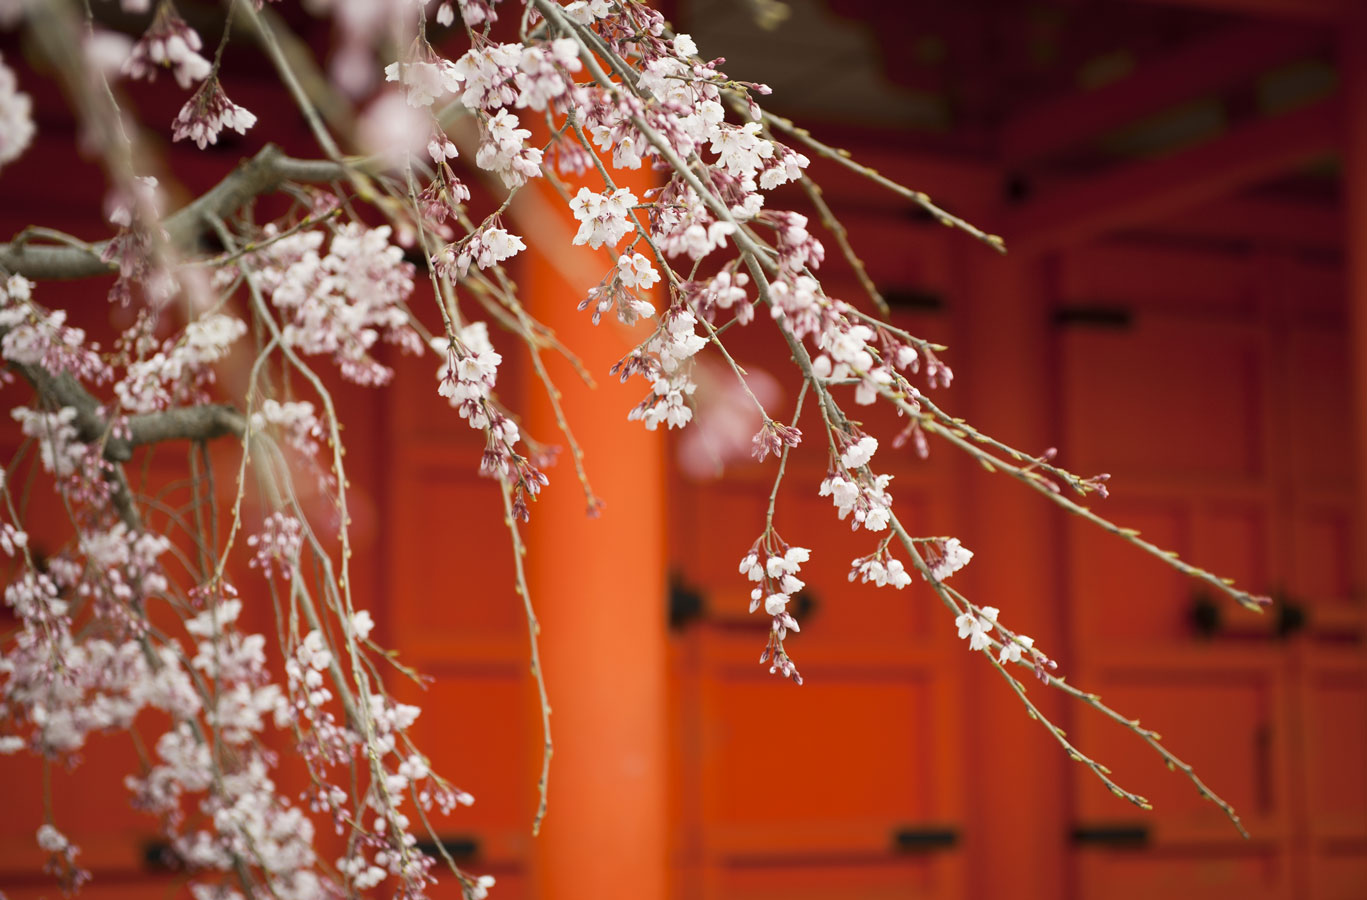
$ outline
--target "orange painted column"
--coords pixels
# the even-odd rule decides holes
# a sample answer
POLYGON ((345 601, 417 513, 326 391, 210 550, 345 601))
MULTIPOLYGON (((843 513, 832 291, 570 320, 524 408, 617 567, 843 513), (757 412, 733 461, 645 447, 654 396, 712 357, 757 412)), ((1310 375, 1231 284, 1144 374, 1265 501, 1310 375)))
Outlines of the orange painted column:
POLYGON ((1352 362, 1353 431, 1356 441, 1356 504, 1358 529, 1356 540, 1360 551, 1353 556, 1358 560, 1356 573, 1359 589, 1367 587, 1363 548, 1367 541, 1367 10, 1360 10, 1345 27, 1339 55, 1339 71, 1344 97, 1345 121, 1343 151, 1343 168, 1346 239, 1345 268, 1352 362))
POLYGON ((608 316, 597 326, 575 307, 611 264, 605 254, 569 246, 575 226, 563 201, 546 191, 514 223, 530 249, 521 256, 522 297, 532 313, 580 357, 599 385, 591 390, 553 350, 544 354, 574 434, 581 443, 592 488, 607 505, 598 519, 587 518, 585 497, 543 387, 529 372, 526 431, 539 440, 562 445, 561 460, 547 472, 551 482, 531 509, 527 559, 530 591, 542 622, 541 649, 550 698, 554 751, 549 782, 549 810, 534 850, 534 881, 538 898, 663 898, 667 890, 666 544, 665 445, 662 437, 626 417, 647 389, 637 378, 625 386, 607 373, 612 364, 649 333, 645 323, 630 331, 608 316))
MULTIPOLYGON (((1045 900, 1067 896, 1068 861, 1063 840, 1067 816, 1068 760, 1042 726, 1030 718, 1012 689, 985 660, 964 651, 965 689, 973 715, 966 717, 968 769, 975 774, 967 787, 967 857, 993 862, 969 867, 968 897, 1007 896, 1045 900)), ((953 304, 955 344, 945 356, 953 367, 962 405, 955 411, 983 431, 1028 453, 1040 453, 1060 439, 1054 409, 1055 375, 1051 368, 1053 342, 1046 293, 1046 264, 1038 257, 1001 256, 966 239, 956 250, 958 273, 953 304)), ((978 605, 1000 607, 1003 623, 1034 638, 1045 652, 1065 658, 1066 611, 1061 607, 1060 521, 1046 500, 1007 476, 989 474, 965 455, 958 462, 959 493, 966 508, 958 535, 975 554, 973 562, 955 580, 978 605)), ((1065 726, 1063 698, 1026 678, 1031 698, 1054 721, 1065 726)))

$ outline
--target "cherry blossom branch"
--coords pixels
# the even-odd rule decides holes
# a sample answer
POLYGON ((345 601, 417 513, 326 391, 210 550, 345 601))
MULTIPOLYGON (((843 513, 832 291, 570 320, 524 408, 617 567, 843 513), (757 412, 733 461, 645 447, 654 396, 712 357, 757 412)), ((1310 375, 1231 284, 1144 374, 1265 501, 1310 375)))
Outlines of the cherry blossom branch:
POLYGON ((340 164, 343 158, 341 152, 308 93, 304 89, 295 73, 289 60, 276 37, 274 28, 258 13, 256 5, 246 0, 229 0, 230 6, 234 4, 241 7, 280 77, 305 119, 320 147, 331 161, 340 164))
POLYGON ((505 524, 512 538, 516 585, 516 592, 523 602, 528 631, 530 662, 530 670, 537 687, 543 739, 542 765, 537 785, 539 798, 532 824, 532 836, 538 835, 547 810, 550 766, 554 751, 550 723, 551 708, 539 650, 540 625, 532 603, 523 561, 526 552, 512 505, 511 489, 505 480, 500 482, 505 524))
POLYGON ((886 177, 873 168, 856 162, 848 150, 833 147, 815 139, 807 129, 797 126, 789 119, 764 111, 762 115, 764 123, 794 137, 823 157, 834 161, 913 203, 929 214, 940 224, 961 230, 1003 254, 1007 251, 1004 241, 1000 236, 988 233, 959 217, 953 215, 934 203, 926 193, 910 189, 886 177))
MULTIPOLYGON (((1166 762, 1180 769, 1191 778, 1201 794, 1216 803, 1244 835, 1248 836, 1233 808, 1198 779, 1190 767, 1157 742, 1157 735, 1103 706, 1095 695, 1088 695, 1049 675, 1050 683, 1087 702, 1128 727, 1162 754, 1166 762)), ((1016 470, 1015 475, 1052 498, 1110 532, 1127 538, 1172 564, 1175 557, 1139 540, 1132 530, 1122 529, 1051 491, 1038 485, 1038 476, 1032 477, 1028 471, 1011 467, 947 430, 938 429, 959 447, 1002 470, 1016 470)), ((1148 808, 1147 801, 1121 787, 1110 779, 1105 768, 1069 744, 1060 730, 1044 717, 1024 694, 1023 688, 997 663, 998 668, 1006 675, 1031 714, 1040 720, 1056 739, 1062 743, 1074 759, 1084 762, 1117 795, 1148 808)), ((804 382, 815 386, 824 419, 829 414, 843 421, 843 414, 812 368, 812 360, 804 347, 781 322, 779 328, 803 374, 804 382)), ((740 253, 758 284, 762 302, 772 305, 763 257, 744 231, 739 229, 733 234, 740 253)), ((684 176, 718 217, 729 221, 729 210, 706 190, 681 161, 675 157, 669 160, 677 172, 684 176)), ((951 610, 961 611, 936 580, 931 577, 929 568, 893 515, 892 520, 915 564, 932 583, 951 610)), ((1243 602, 1239 592, 1218 578, 1178 560, 1176 566, 1182 571, 1211 581, 1243 602)), ((894 396, 885 387, 879 391, 900 406, 906 413, 920 417, 924 427, 937 424, 934 419, 907 404, 904 396, 894 396)), ((672 154, 665 141, 638 121, 637 126, 668 160, 672 154)))
MULTIPOLYGON (((768 501, 765 522, 765 532, 772 530, 779 488, 785 476, 787 462, 793 445, 785 442, 779 458, 778 467, 768 501)), ((804 378, 796 400, 794 414, 790 428, 795 431, 800 420, 803 404, 810 385, 804 378)))
MULTIPOLYGON (((1138 721, 1128 719, 1101 703, 1100 697, 1080 690, 1023 659, 1020 664, 1032 666, 1047 683, 1092 706, 1133 732, 1159 753, 1167 764, 1183 772, 1202 795, 1217 805, 1247 839, 1248 834, 1232 805, 1215 793, 1195 774, 1194 770, 1159 742, 1157 733, 1139 726, 1138 721)), ((1032 717, 1037 719, 1065 749, 1073 760, 1083 762, 1116 795, 1146 809, 1151 808, 1147 800, 1121 787, 1110 778, 1108 769, 1071 745, 1062 732, 1025 695, 1024 688, 991 654, 992 648, 1001 646, 1000 642, 991 639, 983 651, 1012 685, 1032 717)), ((936 578, 895 514, 890 514, 890 524, 915 566, 928 581, 947 607, 957 615, 977 609, 936 578)), ((828 410, 843 419, 838 406, 812 368, 811 359, 805 348, 786 327, 779 326, 804 377, 804 384, 812 383, 823 401, 821 407, 824 418, 828 410)), ((1015 468, 987 454, 961 437, 939 428, 939 433, 984 462, 1004 471, 1015 468)), ((920 416, 927 431, 937 424, 933 420, 884 388, 882 392, 908 415, 920 416)), ((752 256, 747 260, 767 302, 768 286, 757 260, 752 256)), ((1124 530, 1079 507, 1105 529, 1125 537, 1124 530)), ((1153 547, 1156 555, 1172 564, 1173 556, 1153 547)), ((1043 489, 1045 493, 1059 502, 1060 494, 1043 489)), ((1214 576, 1181 563, 1198 575, 1214 576)), ((1033 486, 1038 479, 1017 475, 1033 486)), ((1216 579, 1227 593, 1232 587, 1216 579)), ((1066 504, 1076 505, 1062 497, 1066 504)))
MULTIPOLYGON (((1195 787, 1200 795, 1216 804, 1246 840, 1250 836, 1233 806, 1208 787, 1191 766, 1166 747, 1156 731, 1142 727, 1137 719, 1129 719, 1103 703, 1099 695, 1082 690, 1046 670, 1031 652, 1016 660, 1016 665, 1028 668, 1043 682, 1088 705, 1133 733, 1160 755, 1168 767, 1181 772, 1195 787)), ((1064 731, 1050 720, 1026 695, 1025 687, 993 653, 1004 647, 1004 642, 988 635, 985 647, 979 650, 1008 682, 1026 708, 1031 718, 1037 720, 1064 749, 1070 758, 1085 765, 1114 795, 1146 810, 1153 808, 1147 799, 1120 786, 1110 776, 1111 770, 1084 753, 1068 740, 1064 731)), ((890 525, 915 567, 946 606, 957 616, 967 613, 977 616, 982 610, 970 602, 958 591, 937 578, 917 547, 917 539, 911 537, 894 513, 890 525)), ((994 622, 998 630, 1006 634, 1006 629, 994 622)))
MULTIPOLYGON (((967 432, 959 425, 946 423, 920 412, 920 420, 925 432, 937 434, 975 459, 989 471, 1000 471, 1023 483, 1074 515, 1140 549, 1187 576, 1203 582, 1230 597, 1247 609, 1262 613, 1271 602, 1270 598, 1250 593, 1235 586, 1232 579, 1222 578, 1209 571, 1186 562, 1174 551, 1166 550, 1141 538, 1137 530, 1121 526, 1097 514, 1066 496, 1034 470, 1040 461, 1034 460, 1023 466, 1013 465, 986 451, 966 438, 967 432)), ((905 412, 912 415, 915 409, 904 399, 894 398, 889 392, 888 397, 905 412)), ((1010 450, 1016 459, 1024 458, 1020 451, 1010 450)))
POLYGON ((853 270, 861 286, 884 319, 890 318, 891 312, 886 300, 869 275, 863 262, 850 244, 847 230, 825 201, 822 190, 809 176, 803 174, 798 181, 816 210, 823 224, 836 240, 842 254, 853 270))

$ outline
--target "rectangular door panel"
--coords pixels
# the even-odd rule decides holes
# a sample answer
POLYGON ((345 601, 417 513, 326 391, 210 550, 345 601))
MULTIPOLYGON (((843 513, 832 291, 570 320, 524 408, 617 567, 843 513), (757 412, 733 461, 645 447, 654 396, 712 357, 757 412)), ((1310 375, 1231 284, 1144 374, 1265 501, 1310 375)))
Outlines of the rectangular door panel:
POLYGON ((1284 411, 1286 418, 1284 428, 1291 447, 1290 476, 1296 484, 1308 486, 1345 486, 1351 483, 1353 471, 1353 445, 1351 431, 1354 413, 1349 394, 1343 387, 1350 383, 1350 369, 1347 343, 1341 330, 1294 328, 1287 335, 1287 365, 1289 393, 1293 400, 1284 411))
POLYGON ((1354 560, 1350 511, 1345 504, 1319 504, 1303 504, 1294 512, 1292 522, 1291 592, 1313 609, 1350 606, 1360 608, 1361 603, 1353 598, 1354 560))
POLYGON ((716 679, 703 710, 704 818, 711 823, 703 837, 712 852, 721 856, 791 854, 810 852, 883 853, 893 848, 896 828, 902 823, 944 820, 949 811, 933 745, 927 736, 935 734, 944 711, 938 707, 931 673, 839 670, 832 666, 812 668, 802 688, 766 674, 757 666, 754 672, 725 673, 716 679))
POLYGON ((420 656, 427 655, 423 648, 445 641, 509 643, 526 636, 523 606, 516 595, 511 540, 503 526, 501 497, 496 482, 450 468, 420 466, 395 476, 391 483, 390 546, 390 613, 396 645, 420 656), (471 521, 497 524, 472 530, 462 524, 471 521))
POLYGON ((439 835, 452 838, 473 870, 481 863, 502 864, 524 860, 530 849, 530 825, 536 805, 532 752, 539 752, 540 743, 528 735, 524 723, 532 721, 536 713, 534 694, 522 669, 513 665, 439 669, 433 664, 414 663, 434 679, 425 692, 408 685, 394 684, 395 695, 402 701, 421 705, 423 712, 410 731, 414 744, 428 754, 432 769, 475 797, 474 805, 457 808, 448 818, 432 813, 432 822, 439 835), (501 733, 490 736, 491 727, 501 733))
MULTIPOLYGON (((1176 641, 1190 639, 1192 583, 1178 572, 1144 552, 1079 519, 1068 520, 1071 585, 1079 627, 1086 640, 1080 649, 1086 651, 1092 642, 1176 641)), ((1183 554, 1189 553, 1192 545, 1190 515, 1186 505, 1174 500, 1141 501, 1127 499, 1108 501, 1100 511, 1122 526, 1137 529, 1143 538, 1163 548, 1183 554)))
MULTIPOLYGON (((1104 669, 1078 681, 1109 706, 1161 733, 1165 746, 1194 767, 1212 789, 1233 804, 1255 835, 1267 838, 1266 826, 1285 803, 1279 792, 1280 741, 1286 738, 1275 676, 1265 667, 1223 667, 1203 661, 1199 666, 1104 669)), ((1086 708, 1078 708, 1072 730, 1082 750, 1109 767, 1118 783, 1148 799, 1156 809, 1148 815, 1112 795, 1101 783, 1084 772, 1078 772, 1077 811, 1084 821, 1142 818, 1149 823, 1156 840, 1169 835, 1192 841, 1199 835, 1221 840, 1242 840, 1217 806, 1205 800, 1181 773, 1168 771, 1158 754, 1126 728, 1086 708)))
POLYGON ((1311 861, 1312 900, 1360 900, 1367 889, 1367 842, 1333 842, 1316 846, 1311 861))
POLYGON ((720 867, 713 877, 714 888, 706 896, 720 900, 828 900, 836 897, 863 900, 905 900, 909 898, 937 898, 945 895, 945 876, 936 865, 936 856, 926 854, 888 861, 847 861, 792 859, 767 863, 741 863, 720 867))
POLYGON ((1315 662, 1312 658, 1302 693, 1304 725, 1303 739, 1306 758, 1313 762, 1305 768, 1309 824, 1312 835, 1319 840, 1354 840, 1367 843, 1367 715, 1367 673, 1360 663, 1335 666, 1315 662))
POLYGON ((1200 326, 1191 322, 1153 322, 1143 318, 1124 330, 1073 329, 1062 335, 1064 404, 1073 411, 1066 443, 1067 459, 1074 470, 1123 472, 1137 475, 1222 478, 1255 477, 1263 473, 1262 442, 1264 392, 1259 344, 1243 331, 1200 326), (1219 398, 1219 408, 1210 408, 1211 398, 1219 398))
POLYGON ((1185 900, 1255 900, 1285 896, 1286 867, 1275 851, 1265 845, 1261 847, 1193 851, 1188 849, 1114 850, 1086 850, 1078 853, 1078 897, 1082 900, 1151 900, 1157 896, 1185 900))

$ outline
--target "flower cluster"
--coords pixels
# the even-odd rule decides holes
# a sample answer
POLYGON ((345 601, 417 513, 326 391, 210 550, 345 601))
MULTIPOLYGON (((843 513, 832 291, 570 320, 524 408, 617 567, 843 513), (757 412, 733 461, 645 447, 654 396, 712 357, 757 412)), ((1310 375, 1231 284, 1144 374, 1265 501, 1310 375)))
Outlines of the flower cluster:
POLYGON ((67 372, 84 381, 101 382, 110 378, 110 370, 98 354, 98 344, 87 344, 84 330, 66 324, 67 314, 65 310, 46 310, 32 302, 32 282, 17 273, 0 283, 0 355, 10 363, 39 367, 55 374, 67 372))
POLYGON ((831 472, 821 483, 818 496, 830 496, 842 521, 852 514, 851 527, 856 530, 861 525, 870 532, 877 532, 886 529, 891 521, 892 496, 885 491, 893 476, 887 474, 873 475, 865 469, 855 473, 842 469, 831 472))
POLYGON ((406 90, 406 102, 413 107, 431 106, 435 99, 459 91, 464 77, 451 61, 439 59, 432 61, 417 59, 405 63, 393 62, 384 69, 386 82, 402 82, 406 90))
POLYGON ((638 202, 636 197, 628 188, 619 188, 609 193, 597 194, 587 188, 581 188, 570 204, 570 209, 575 219, 581 223, 572 243, 578 245, 586 244, 595 249, 605 244, 614 248, 633 227, 630 217, 632 210, 638 202))
POLYGON ((472 263, 479 269, 491 268, 514 256, 526 247, 522 239, 491 222, 485 227, 475 230, 460 240, 444 247, 433 257, 433 265, 444 276, 454 281, 465 277, 472 263))
POLYGON ((115 383, 114 390, 121 407, 128 412, 143 413, 159 410, 180 402, 205 400, 205 387, 214 381, 213 364, 225 358, 232 344, 246 333, 247 325, 241 319, 221 313, 211 313, 189 323, 180 338, 166 341, 161 349, 146 358, 129 363, 124 377, 115 383))
POLYGON ((75 859, 80 851, 63 833, 50 823, 45 823, 37 829, 36 840, 39 847, 50 856, 43 869, 56 875, 65 893, 75 893, 82 884, 90 879, 90 873, 77 865, 75 859))
POLYGON ((991 641, 989 634, 995 626, 999 612, 997 608, 988 606, 979 608, 976 616, 971 610, 963 613, 955 619, 955 624, 958 628, 958 635, 960 639, 968 638, 971 650, 977 651, 987 648, 991 641))
POLYGON ((771 619, 768 642, 760 663, 770 662, 770 673, 780 673, 801 685, 802 678, 784 649, 783 642, 789 630, 800 631, 799 623, 787 608, 793 597, 806 586, 797 576, 801 566, 810 559, 810 549, 788 545, 770 528, 753 545, 740 564, 739 572, 758 585, 751 592, 750 612, 754 613, 762 606, 771 619))
POLYGON ((634 326, 640 318, 653 318, 656 314, 655 306, 629 289, 648 290, 659 281, 659 275, 646 257, 639 253, 624 254, 619 257, 617 266, 609 271, 597 286, 589 290, 588 295, 578 306, 579 311, 592 308, 592 323, 598 324, 602 315, 616 308, 617 317, 625 326, 634 326))
POLYGON ((170 549, 170 540, 164 535, 131 529, 123 522, 117 522, 105 530, 89 529, 80 535, 80 549, 93 569, 92 574, 77 585, 76 596, 94 601, 108 618, 116 620, 129 605, 142 605, 150 597, 164 595, 169 585, 158 559, 170 549))
POLYGON ((519 118, 505 109, 500 109, 498 113, 487 119, 481 132, 481 140, 476 156, 476 162, 480 167, 498 174, 508 188, 519 187, 529 179, 541 175, 542 151, 538 148, 529 146, 525 143, 531 135, 529 129, 521 128, 519 118))
POLYGON ((445 362, 438 370, 438 393, 449 401, 469 423, 472 428, 484 429, 490 426, 491 398, 502 357, 494 348, 489 339, 487 325, 483 322, 475 322, 461 329, 454 340, 434 339, 434 349, 445 356, 445 362))
POLYGON ((19 91, 16 76, 0 57, 0 168, 20 156, 31 143, 36 131, 32 118, 32 101, 28 95, 19 91))
MULTIPOLYGON (((326 253, 321 252, 327 236, 322 230, 305 230, 279 238, 255 255, 259 287, 286 319, 281 335, 285 344, 307 354, 330 354, 344 377, 359 384, 380 385, 392 378, 391 370, 374 359, 370 352, 382 337, 413 353, 421 348, 421 340, 410 324, 405 302, 414 289, 413 266, 404 260, 402 249, 390 242, 391 227, 368 228, 352 222, 335 229, 326 253)), ((277 235, 274 226, 266 227, 266 238, 277 235)))
POLYGON ((124 73, 135 79, 145 78, 150 81, 155 80, 158 69, 169 69, 182 89, 187 89, 196 81, 200 81, 210 75, 213 66, 198 52, 203 48, 199 34, 181 18, 172 3, 163 2, 158 5, 157 12, 149 28, 134 45, 123 66, 124 73))
POLYGON ((657 331, 623 365, 620 361, 613 371, 621 371, 623 379, 637 371, 651 379, 651 393, 629 412, 628 419, 642 421, 646 428, 653 431, 663 422, 670 428, 683 428, 692 418, 693 412, 688 400, 697 388, 685 363, 706 345, 706 339, 695 332, 698 322, 693 313, 685 308, 673 307, 663 316, 657 331))
POLYGON ((11 416, 20 424, 23 435, 35 439, 39 448, 41 461, 44 469, 60 478, 68 478, 80 472, 88 457, 88 449, 80 440, 75 423, 78 413, 74 407, 64 407, 52 412, 43 412, 24 407, 16 407, 11 410, 11 416))
POLYGON ((291 401, 281 402, 269 397, 264 401, 259 410, 251 415, 251 426, 253 431, 264 431, 269 427, 276 427, 284 434, 285 442, 305 457, 314 457, 324 433, 313 403, 306 401, 291 401))
POLYGON ((930 575, 936 581, 944 581, 971 561, 973 553, 962 545, 957 538, 950 538, 946 540, 930 542, 930 575))
POLYGON ((848 580, 853 581, 857 576, 863 584, 871 582, 878 587, 889 585, 900 590, 912 582, 911 576, 901 561, 892 557, 885 544, 875 553, 853 560, 851 564, 851 570, 848 575, 848 580))
POLYGON ((188 865, 203 870, 229 873, 250 865, 258 869, 281 897, 300 900, 317 897, 323 886, 315 871, 314 826, 308 816, 280 793, 270 775, 271 757, 257 739, 271 720, 282 727, 287 721, 286 697, 267 672, 263 635, 243 633, 236 624, 243 606, 227 589, 207 601, 204 610, 184 623, 186 631, 197 644, 191 664, 214 687, 204 699, 203 719, 213 738, 213 744, 200 727, 183 720, 162 734, 156 743, 157 760, 144 775, 127 779, 139 806, 162 816, 175 854, 188 865), (183 801, 198 796, 202 827, 185 827, 183 801))
POLYGON ((754 308, 747 298, 746 287, 750 278, 744 273, 725 268, 720 272, 705 282, 685 282, 683 289, 690 302, 709 320, 734 308, 736 324, 745 325, 754 319, 754 308))
POLYGON ((528 517, 527 496, 536 496, 549 480, 529 459, 518 452, 516 446, 521 439, 520 429, 516 422, 499 408, 492 395, 502 357, 490 342, 486 323, 476 321, 461 328, 453 339, 434 339, 432 348, 445 359, 437 371, 438 391, 472 427, 486 432, 486 447, 481 459, 480 472, 483 476, 497 479, 515 488, 514 511, 521 519, 528 517))
POLYGON ((302 523, 296 518, 281 512, 275 512, 265 518, 259 533, 247 537, 247 544, 254 549, 254 555, 249 564, 253 568, 260 568, 267 578, 275 577, 275 568, 278 564, 281 577, 289 580, 298 565, 303 540, 302 523))
POLYGON ((625 255, 620 256, 618 260, 618 277, 623 285, 641 290, 648 290, 661 279, 659 274, 654 268, 648 258, 639 253, 634 253, 629 256, 625 255))
POLYGON ((173 124, 173 140, 192 139, 201 150, 207 145, 216 143, 221 130, 227 128, 243 134, 256 123, 256 115, 231 101, 221 87, 218 78, 214 76, 207 79, 180 110, 173 124))
POLYGON ((802 435, 800 429, 782 424, 767 418, 752 440, 752 452, 757 461, 761 462, 771 453, 776 456, 782 453, 784 447, 794 447, 800 444, 802 435))
POLYGON ((518 93, 516 104, 519 108, 525 107, 540 111, 545 109, 566 94, 569 88, 565 74, 581 70, 578 43, 570 38, 558 38, 544 44, 536 44, 523 47, 518 63, 518 70, 514 77, 518 93))

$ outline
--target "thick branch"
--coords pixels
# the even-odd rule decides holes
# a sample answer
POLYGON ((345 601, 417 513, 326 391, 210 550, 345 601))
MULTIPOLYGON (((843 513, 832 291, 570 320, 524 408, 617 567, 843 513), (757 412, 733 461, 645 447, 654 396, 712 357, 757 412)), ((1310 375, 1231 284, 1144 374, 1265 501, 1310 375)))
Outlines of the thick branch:
MULTIPOLYGON (((225 404, 208 404, 196 406, 172 408, 161 412, 131 417, 128 422, 129 436, 120 449, 130 453, 134 447, 171 440, 203 441, 225 436, 241 437, 246 429, 246 420, 242 413, 233 406, 225 404)), ((112 458, 110 449, 107 444, 105 455, 112 458)))
MULTIPOLYGON (((163 221, 171 246, 184 251, 193 250, 207 229, 206 216, 227 217, 257 196, 276 190, 285 182, 320 183, 345 177, 345 166, 328 161, 295 159, 287 156, 275 145, 269 144, 249 160, 245 161, 214 187, 163 221)), ((37 280, 86 278, 112 272, 116 266, 100 258, 107 242, 100 242, 85 248, 70 246, 34 245, 25 240, 0 245, 0 268, 37 280)))
POLYGON ((139 446, 171 440, 209 440, 228 435, 241 436, 246 430, 245 417, 234 406, 214 404, 172 408, 164 411, 128 417, 126 436, 115 435, 100 408, 100 401, 69 373, 56 375, 38 366, 16 364, 12 367, 33 385, 47 407, 53 408, 72 407, 78 412, 74 424, 81 442, 102 444, 104 457, 111 462, 124 462, 131 458, 133 449, 139 446))

